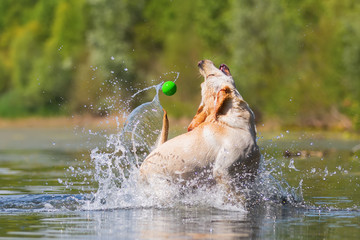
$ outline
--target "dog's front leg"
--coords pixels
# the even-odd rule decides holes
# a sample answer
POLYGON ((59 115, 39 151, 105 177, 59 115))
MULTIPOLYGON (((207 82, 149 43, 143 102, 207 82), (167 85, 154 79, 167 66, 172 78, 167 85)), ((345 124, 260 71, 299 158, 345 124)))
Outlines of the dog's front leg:
POLYGON ((220 150, 214 164, 213 171, 213 176, 216 183, 225 193, 224 200, 225 202, 229 202, 235 204, 239 203, 243 204, 245 203, 245 199, 243 195, 236 190, 238 190, 235 185, 234 180, 230 174, 229 173, 229 169, 233 163, 232 159, 234 159, 234 158, 231 153, 224 148, 224 149, 220 150))
POLYGON ((217 185, 221 187, 225 191, 227 195, 231 193, 232 192, 231 181, 230 175, 228 170, 231 164, 230 159, 229 153, 226 148, 222 148, 218 153, 213 167, 213 176, 217 185))
POLYGON ((214 171, 214 178, 216 183, 219 188, 220 186, 220 190, 224 192, 224 202, 229 203, 235 204, 240 203, 244 203, 244 199, 243 196, 237 194, 236 190, 232 183, 231 178, 228 174, 227 171, 221 171, 214 171))
POLYGON ((224 202, 229 203, 236 205, 240 203, 241 204, 245 204, 245 196, 239 192, 237 190, 232 181, 230 176, 227 173, 220 171, 214 173, 215 182, 221 189, 225 194, 224 197, 224 202))

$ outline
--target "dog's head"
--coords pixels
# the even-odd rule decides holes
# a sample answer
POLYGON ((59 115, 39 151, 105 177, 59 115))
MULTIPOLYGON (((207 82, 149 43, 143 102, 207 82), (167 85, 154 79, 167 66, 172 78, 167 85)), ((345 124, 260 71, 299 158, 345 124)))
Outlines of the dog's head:
POLYGON ((223 64, 222 63, 218 69, 211 60, 201 60, 198 64, 200 74, 204 77, 204 81, 201 85, 202 91, 202 100, 204 104, 208 100, 215 100, 216 96, 220 90, 226 86, 233 95, 241 99, 243 99, 239 93, 236 88, 235 83, 229 69, 227 65, 223 64))
MULTIPOLYGON (((189 131, 195 128, 203 122, 217 121, 219 116, 226 116, 231 120, 235 118, 227 114, 231 108, 239 112, 243 109, 250 113, 246 118, 251 118, 251 111, 247 104, 237 90, 232 76, 229 69, 225 64, 221 64, 219 68, 215 67, 212 61, 208 60, 203 60, 198 63, 199 70, 205 81, 201 85, 201 91, 202 99, 196 115, 194 117, 188 128, 189 131)), ((221 118, 225 121, 225 117, 221 118)))
POLYGON ((214 81, 214 83, 221 83, 221 84, 225 83, 229 83, 233 85, 235 88, 235 84, 230 72, 229 68, 225 64, 221 64, 219 68, 215 67, 215 66, 212 61, 208 60, 201 60, 198 64, 199 70, 201 75, 204 77, 205 81, 209 81, 210 82, 214 81))
POLYGON ((231 76, 229 68, 224 64, 221 64, 219 68, 216 68, 212 61, 208 60, 202 60, 198 62, 198 66, 200 70, 200 72, 204 77, 205 79, 209 77, 214 77, 212 76, 220 77, 224 74, 227 76, 231 76))

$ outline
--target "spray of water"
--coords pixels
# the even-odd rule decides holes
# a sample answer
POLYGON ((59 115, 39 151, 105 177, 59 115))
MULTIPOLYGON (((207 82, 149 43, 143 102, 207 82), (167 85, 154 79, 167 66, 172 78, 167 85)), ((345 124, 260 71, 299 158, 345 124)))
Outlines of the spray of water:
MULTIPOLYGON (((84 199, 83 209, 103 209, 148 207, 169 208, 180 205, 191 205, 213 207, 221 209, 243 211, 245 206, 243 201, 238 201, 217 186, 210 188, 202 186, 188 190, 183 187, 165 180, 160 180, 145 186, 138 183, 139 167, 142 162, 155 146, 161 130, 162 124, 163 110, 159 98, 159 91, 163 82, 140 90, 131 96, 132 99, 140 93, 156 88, 156 93, 152 101, 141 104, 129 114, 121 131, 115 134, 107 136, 105 149, 95 148, 91 150, 92 169, 86 171, 86 175, 92 175, 92 181, 97 182, 97 189, 93 193, 91 199, 84 199)), ((287 184, 282 178, 280 181, 272 176, 278 169, 272 166, 270 161, 263 158, 258 177, 254 183, 241 191, 248 199, 254 199, 254 202, 283 201, 291 202, 301 199, 301 193, 287 184)), ((178 72, 173 82, 179 77, 178 72)))
MULTIPOLYGON (((141 194, 140 189, 137 188, 136 179, 137 171, 143 160, 152 149, 156 142, 161 130, 163 111, 158 95, 161 84, 154 86, 156 90, 156 94, 154 98, 151 102, 144 103, 133 110, 128 117, 123 128, 119 133, 110 135, 107 139, 106 149, 104 151, 96 148, 91 151, 91 157, 94 167, 93 178, 98 184, 98 189, 92 202, 88 204, 88 207, 95 208, 104 208, 129 207, 133 205, 137 205, 137 199, 141 194)), ((144 207, 149 204, 143 203, 144 207)))

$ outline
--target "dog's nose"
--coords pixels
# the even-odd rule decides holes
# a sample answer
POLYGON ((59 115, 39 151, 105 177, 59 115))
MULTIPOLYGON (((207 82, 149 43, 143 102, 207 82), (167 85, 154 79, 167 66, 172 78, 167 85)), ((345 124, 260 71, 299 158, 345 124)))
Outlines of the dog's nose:
POLYGON ((198 62, 198 67, 202 68, 203 64, 204 64, 204 60, 202 60, 198 62))

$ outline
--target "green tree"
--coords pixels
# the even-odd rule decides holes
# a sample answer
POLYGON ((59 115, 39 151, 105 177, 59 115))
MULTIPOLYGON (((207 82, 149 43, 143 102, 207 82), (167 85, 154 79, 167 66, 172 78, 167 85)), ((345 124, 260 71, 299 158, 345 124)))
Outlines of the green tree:
POLYGON ((289 7, 281 1, 252 1, 245 0, 233 2, 232 34, 229 36, 231 45, 232 58, 231 63, 233 69, 232 73, 236 78, 238 86, 250 103, 259 111, 271 115, 280 114, 283 106, 282 102, 289 102, 290 95, 287 94, 284 88, 288 88, 292 81, 297 79, 296 74, 290 76, 294 71, 293 66, 300 48, 299 39, 299 32, 301 27, 301 23, 295 9, 289 7))
POLYGON ((342 46, 343 51, 341 57, 344 74, 342 77, 344 84, 348 93, 343 99, 342 103, 343 111, 350 115, 357 129, 360 129, 360 55, 360 7, 360 3, 356 1, 348 1, 350 0, 339 3, 334 2, 337 11, 342 17, 340 22, 341 26, 342 46))
POLYGON ((239 76, 239 87, 246 89, 245 95, 257 110, 265 114, 265 118, 281 116, 278 120, 284 124, 297 124, 320 127, 326 127, 330 125, 335 125, 341 114, 334 115, 341 107, 342 98, 347 94, 342 78, 342 62, 340 61, 343 51, 341 44, 342 35, 340 30, 342 23, 337 22, 339 18, 343 18, 345 12, 340 11, 334 1, 322 2, 309 0, 303 1, 254 1, 245 0, 234 2, 232 33, 230 37, 232 44, 232 65, 236 66, 235 75, 239 76))
MULTIPOLYGON (((240 91, 251 105, 265 120, 273 118, 281 124, 326 127, 346 126, 344 114, 353 121, 354 125, 360 128, 360 74, 359 70, 360 58, 360 3, 352 0, 337 1, 291 0, 264 1, 258 0, 223 1, 139 0, 1 0, 0 8, 0 116, 17 116, 33 114, 53 114, 66 111, 105 114, 117 109, 137 91, 165 80, 173 80, 172 71, 179 72, 178 93, 169 99, 161 96, 164 106, 172 116, 193 116, 200 98, 200 85, 202 79, 197 72, 196 62, 205 58, 211 59, 217 64, 228 63, 240 91)), ((152 96, 142 96, 141 101, 149 100, 152 96)))
POLYGON ((75 79, 76 68, 79 61, 79 56, 84 52, 85 34, 86 24, 84 14, 85 1, 72 1, 64 0, 58 2, 54 14, 54 19, 50 28, 50 32, 49 36, 43 44, 43 53, 41 58, 36 61, 36 66, 33 71, 31 76, 33 81, 28 90, 28 94, 34 96, 39 96, 37 104, 45 109, 49 109, 54 108, 54 111, 58 111, 60 105, 70 98, 70 90, 75 79))

